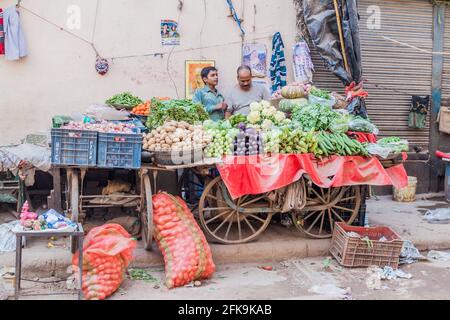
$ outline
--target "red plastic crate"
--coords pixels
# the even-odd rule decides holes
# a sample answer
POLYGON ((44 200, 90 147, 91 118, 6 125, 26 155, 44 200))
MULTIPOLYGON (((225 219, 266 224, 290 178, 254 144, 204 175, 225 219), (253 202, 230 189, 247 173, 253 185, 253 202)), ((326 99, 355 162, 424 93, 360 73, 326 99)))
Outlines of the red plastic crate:
POLYGON ((388 227, 383 226, 369 227, 364 227, 350 226, 344 223, 340 222, 335 224, 331 246, 329 251, 340 264, 347 267, 366 267, 374 265, 381 267, 388 266, 398 269, 400 255, 403 243, 401 237, 388 227), (363 239, 348 236, 346 232, 353 232, 357 233, 363 237, 368 237, 371 241, 361 240, 363 239), (388 241, 378 241, 383 235, 388 241))

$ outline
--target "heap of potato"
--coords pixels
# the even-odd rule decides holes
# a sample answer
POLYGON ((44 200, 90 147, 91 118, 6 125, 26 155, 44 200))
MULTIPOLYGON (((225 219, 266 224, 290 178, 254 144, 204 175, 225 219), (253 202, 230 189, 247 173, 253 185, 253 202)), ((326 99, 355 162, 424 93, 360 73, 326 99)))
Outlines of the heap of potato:
POLYGON ((208 145, 212 141, 212 137, 204 132, 202 125, 192 125, 184 121, 176 122, 178 121, 168 121, 161 126, 144 135, 143 144, 143 149, 151 151, 177 151, 193 149, 200 149, 208 145))

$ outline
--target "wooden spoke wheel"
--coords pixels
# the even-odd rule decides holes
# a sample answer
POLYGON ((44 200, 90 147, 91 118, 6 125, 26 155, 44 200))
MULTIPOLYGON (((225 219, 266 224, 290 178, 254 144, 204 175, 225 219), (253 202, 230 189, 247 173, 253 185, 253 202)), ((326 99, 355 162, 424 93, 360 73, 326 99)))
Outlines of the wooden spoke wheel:
POLYGON ((199 201, 199 218, 202 227, 207 236, 217 242, 225 244, 236 244, 248 242, 257 238, 268 226, 274 212, 271 208, 271 204, 265 194, 255 195, 248 195, 232 200, 224 183, 220 177, 215 177, 206 187, 199 201))
POLYGON ((153 226, 153 216, 152 193, 150 179, 147 173, 142 173, 141 192, 140 216, 141 222, 141 235, 145 250, 152 250, 153 226))
POLYGON ((342 222, 350 224, 357 218, 361 204, 361 191, 360 186, 353 186, 333 188, 321 188, 314 185, 308 188, 307 197, 307 204, 301 211, 292 213, 294 224, 302 233, 311 238, 331 238, 335 222, 342 222))

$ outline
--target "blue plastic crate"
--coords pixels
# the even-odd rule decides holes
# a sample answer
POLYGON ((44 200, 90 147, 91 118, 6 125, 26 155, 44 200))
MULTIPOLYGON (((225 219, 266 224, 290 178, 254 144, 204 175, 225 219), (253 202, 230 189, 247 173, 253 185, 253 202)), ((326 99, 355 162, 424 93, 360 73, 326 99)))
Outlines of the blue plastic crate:
POLYGON ((97 145, 98 133, 93 131, 76 130, 68 129, 55 128, 51 130, 52 152, 52 164, 57 165, 64 165, 87 166, 89 167, 97 165, 97 145))
POLYGON ((142 138, 141 134, 101 133, 99 132, 98 145, 98 149, 97 166, 104 168, 114 168, 135 169, 139 169, 141 166, 142 138))

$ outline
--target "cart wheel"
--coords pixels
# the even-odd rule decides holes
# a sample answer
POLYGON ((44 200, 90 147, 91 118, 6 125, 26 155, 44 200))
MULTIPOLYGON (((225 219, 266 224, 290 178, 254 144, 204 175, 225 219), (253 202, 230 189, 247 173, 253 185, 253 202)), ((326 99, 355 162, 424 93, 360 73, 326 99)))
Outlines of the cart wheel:
MULTIPOLYGON (((70 207, 71 217, 72 221, 76 223, 78 222, 79 210, 79 189, 78 172, 76 171, 72 171, 71 174, 70 184, 69 188, 70 192, 70 207)), ((75 253, 78 249, 78 239, 75 237, 71 237, 71 250, 72 254, 76 254, 75 253)))
POLYGON ((358 216, 361 203, 361 195, 360 186, 352 186, 333 188, 321 188, 314 185, 308 188, 307 204, 301 211, 292 213, 294 224, 304 235, 313 238, 330 238, 332 235, 335 221, 351 224, 358 216))
POLYGON ((227 244, 236 244, 248 242, 258 237, 268 226, 274 212, 271 208, 270 202, 266 199, 266 194, 254 195, 247 195, 232 201, 225 185, 220 177, 215 177, 206 187, 199 201, 199 216, 201 225, 206 234, 214 240, 220 243, 227 244))
POLYGON ((152 249, 153 227, 153 216, 152 193, 150 180, 148 174, 144 174, 142 178, 143 180, 143 187, 141 191, 144 197, 143 202, 141 208, 140 216, 141 220, 141 236, 144 243, 144 248, 149 251, 152 249))
POLYGON ((179 182, 179 194, 181 198, 185 201, 189 208, 192 212, 196 211, 202 193, 205 187, 205 177, 203 177, 194 172, 194 170, 186 169, 181 176, 179 182))

